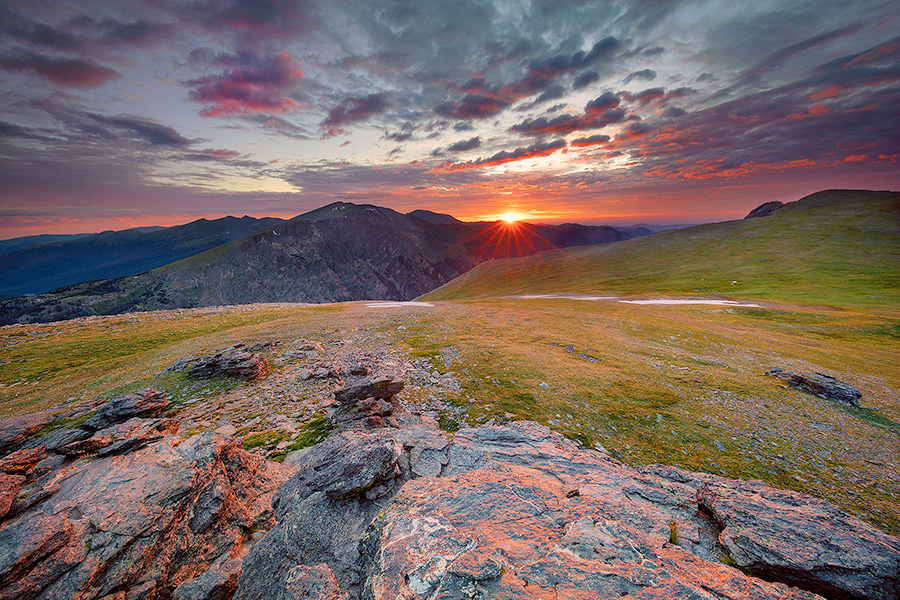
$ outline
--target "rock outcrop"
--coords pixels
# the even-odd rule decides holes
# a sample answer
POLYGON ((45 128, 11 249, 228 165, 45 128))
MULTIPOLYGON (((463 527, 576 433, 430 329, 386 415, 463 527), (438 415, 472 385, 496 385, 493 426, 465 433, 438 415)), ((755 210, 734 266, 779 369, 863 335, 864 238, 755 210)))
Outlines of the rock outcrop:
POLYGON ((176 435, 176 421, 152 417, 166 408, 165 396, 150 389, 110 401, 79 429, 64 429, 35 441, 0 460, 4 473, 0 473, 0 599, 4 599, 109 598, 164 598, 227 599, 233 594, 244 554, 260 535, 273 524, 271 501, 276 490, 296 471, 295 467, 273 463, 246 452, 232 436, 212 432, 185 439, 176 435))
POLYGON ((772 599, 854 598, 893 599, 900 595, 900 542, 821 500, 768 487, 759 482, 743 482, 661 466, 630 468, 603 454, 585 449, 537 424, 520 421, 506 426, 462 429, 450 441, 427 420, 399 413, 400 428, 345 432, 329 438, 302 457, 298 472, 275 496, 276 525, 245 559, 235 599, 285 598, 300 573, 316 572, 317 591, 299 597, 384 599, 407 598, 602 598, 606 597, 772 599))
POLYGON ((744 217, 745 219, 766 217, 776 212, 785 205, 784 203, 779 201, 770 201, 760 205, 754 209, 744 217))
POLYGON ((393 397, 402 390, 405 384, 402 380, 386 377, 365 378, 358 382, 334 391, 336 402, 328 408, 328 417, 334 427, 339 430, 361 427, 373 429, 389 426, 400 427, 399 423, 392 416, 396 408, 392 401, 393 397))
POLYGON ((785 380, 789 386, 820 397, 835 400, 859 408, 862 393, 856 388, 831 376, 820 373, 789 373, 777 367, 765 373, 766 375, 775 376, 785 380))
POLYGON ((187 374, 190 378, 231 377, 246 380, 253 380, 258 379, 268 374, 270 369, 268 361, 265 357, 248 352, 235 351, 231 352, 224 352, 201 358, 194 362, 187 374))

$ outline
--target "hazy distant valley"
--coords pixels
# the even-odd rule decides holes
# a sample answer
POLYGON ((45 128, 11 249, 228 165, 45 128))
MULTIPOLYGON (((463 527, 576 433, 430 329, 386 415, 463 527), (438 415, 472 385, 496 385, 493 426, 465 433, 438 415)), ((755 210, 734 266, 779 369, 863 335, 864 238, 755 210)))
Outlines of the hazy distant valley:
POLYGON ((0 534, 32 545, 7 545, 0 568, 0 598, 142 593, 162 598, 416 598, 569 597, 897 598, 900 586, 900 382, 900 193, 835 190, 820 192, 759 217, 630 237, 617 230, 521 226, 521 238, 501 237, 492 225, 440 224, 365 206, 353 217, 290 220, 145 273, 3 302, 5 314, 52 316, 53 306, 88 307, 86 314, 167 309, 0 327, 0 389, 3 496, 0 534), (827 374, 860 390, 859 406, 808 393, 767 371, 827 374), (346 402, 333 392, 381 377, 405 384, 385 399, 371 389, 346 402), (202 361, 230 360, 253 377, 190 375, 202 361), (721 304, 638 304, 656 298, 728 302, 721 304))

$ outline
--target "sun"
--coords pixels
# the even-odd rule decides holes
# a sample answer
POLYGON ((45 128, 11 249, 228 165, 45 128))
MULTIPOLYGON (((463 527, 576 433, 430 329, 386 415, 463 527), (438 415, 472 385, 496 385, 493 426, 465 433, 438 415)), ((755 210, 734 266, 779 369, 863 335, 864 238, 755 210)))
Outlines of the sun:
POLYGON ((520 215, 510 212, 508 212, 501 215, 500 219, 508 224, 514 223, 520 220, 520 215))

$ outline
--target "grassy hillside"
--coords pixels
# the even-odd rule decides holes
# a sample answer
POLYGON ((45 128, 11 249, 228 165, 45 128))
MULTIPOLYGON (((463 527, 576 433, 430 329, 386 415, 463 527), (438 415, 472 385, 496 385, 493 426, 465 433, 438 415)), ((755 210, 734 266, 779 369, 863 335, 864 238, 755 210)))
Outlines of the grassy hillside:
POLYGON ((429 294, 424 299, 439 300, 566 292, 641 295, 714 296, 840 306, 900 306, 900 192, 824 191, 787 205, 769 217, 711 224, 663 232, 610 245, 549 251, 528 258, 497 260, 486 263, 429 294))

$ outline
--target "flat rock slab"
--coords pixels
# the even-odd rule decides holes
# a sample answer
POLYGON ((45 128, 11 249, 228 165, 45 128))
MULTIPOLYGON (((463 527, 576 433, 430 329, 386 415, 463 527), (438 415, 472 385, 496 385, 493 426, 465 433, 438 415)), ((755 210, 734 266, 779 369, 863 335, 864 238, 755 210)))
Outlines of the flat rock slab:
POLYGON ((101 430, 133 418, 145 418, 157 416, 163 412, 168 406, 165 393, 148 388, 138 392, 121 396, 100 407, 95 415, 81 425, 82 429, 93 432, 101 430))
POLYGON ((404 386, 404 381, 386 377, 378 377, 365 380, 357 384, 351 385, 334 391, 334 395, 336 400, 347 403, 359 400, 364 400, 368 398, 384 399, 386 400, 391 398, 402 390, 404 386))
POLYGON ((859 408, 862 394, 858 389, 829 375, 818 373, 790 373, 778 368, 767 371, 766 375, 775 376, 785 380, 789 386, 820 397, 832 399, 859 408))
POLYGON ((401 428, 337 433, 302 456, 299 473, 276 494, 276 525, 246 557, 235 599, 277 597, 298 566, 328 565, 343 590, 351 590, 363 600, 509 598, 587 599, 628 597, 655 600, 675 598, 727 598, 731 600, 810 600, 822 598, 868 600, 896 600, 900 595, 900 540, 882 532, 826 502, 755 483, 656 465, 634 469, 598 452, 588 450, 538 424, 526 422, 459 430, 451 440, 428 424, 400 414, 401 428))
POLYGON ((253 380, 258 379, 268 374, 270 370, 268 360, 263 356, 247 352, 227 352, 201 358, 195 362, 186 375, 193 378, 230 377, 245 380, 253 380))

